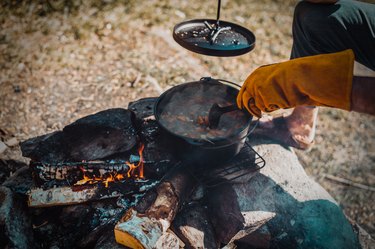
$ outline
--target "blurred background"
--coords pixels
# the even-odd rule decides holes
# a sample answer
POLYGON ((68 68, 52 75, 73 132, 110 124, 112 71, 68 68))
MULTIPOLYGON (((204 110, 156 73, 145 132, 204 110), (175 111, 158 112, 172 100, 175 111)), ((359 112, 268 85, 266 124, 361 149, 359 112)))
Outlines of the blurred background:
MULTIPOLYGON (((137 0, 119 1, 104 0, 10 1, 0 2, 0 127, 0 159, 12 159, 28 162, 21 155, 18 142, 57 130, 83 116, 114 107, 126 108, 129 102, 145 97, 159 96, 160 92, 180 83, 198 80, 204 76, 226 79, 241 84, 254 69, 262 65, 288 60, 292 44, 292 35, 291 31, 294 7, 298 1, 274 0, 222 0, 221 19, 239 24, 253 31, 257 39, 256 47, 252 52, 235 58, 217 58, 195 54, 183 49, 172 39, 172 30, 175 24, 187 19, 216 17, 217 2, 213 0, 153 0, 141 1, 137 0)), ((326 108, 320 108, 315 145, 310 152, 296 151, 301 162, 309 175, 321 184, 335 198, 349 218, 356 222, 375 238, 375 117, 326 108)))

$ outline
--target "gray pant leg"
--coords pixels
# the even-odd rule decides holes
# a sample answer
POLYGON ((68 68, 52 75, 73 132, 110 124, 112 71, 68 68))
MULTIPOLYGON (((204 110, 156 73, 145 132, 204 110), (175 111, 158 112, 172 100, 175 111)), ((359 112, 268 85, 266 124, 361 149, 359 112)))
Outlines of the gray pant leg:
POLYGON ((306 2, 300 2, 295 9, 293 24, 293 45, 291 58, 295 58, 325 53, 331 53, 351 49, 354 51, 356 61, 374 70, 375 70, 375 4, 366 3, 350 0, 342 0, 334 4, 314 4, 306 2))

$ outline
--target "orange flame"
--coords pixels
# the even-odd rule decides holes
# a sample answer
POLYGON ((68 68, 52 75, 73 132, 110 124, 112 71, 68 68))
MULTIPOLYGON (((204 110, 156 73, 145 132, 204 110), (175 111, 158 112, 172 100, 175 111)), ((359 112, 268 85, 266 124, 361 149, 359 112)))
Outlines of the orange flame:
POLYGON ((144 170, 143 155, 144 145, 142 144, 139 149, 138 151, 139 153, 140 159, 137 165, 134 164, 127 161, 126 163, 130 168, 127 173, 127 177, 129 178, 133 176, 134 176, 137 178, 144 178, 144 170), (139 175, 135 174, 135 170, 138 169, 138 174, 139 175))
MULTIPOLYGON (((83 173, 83 179, 82 179, 78 181, 73 185, 95 184, 99 182, 100 182, 104 183, 105 187, 109 187, 109 182, 121 181, 122 180, 126 178, 124 174, 119 173, 115 171, 104 175, 105 176, 98 177, 94 175, 93 176, 89 176, 86 171, 82 166, 80 169, 83 173)), ((144 178, 144 170, 143 155, 144 145, 142 144, 138 150, 140 159, 137 165, 127 162, 126 163, 129 167, 129 169, 126 175, 127 178, 135 177, 136 178, 144 178), (136 173, 136 169, 138 173, 137 175, 136 173)))

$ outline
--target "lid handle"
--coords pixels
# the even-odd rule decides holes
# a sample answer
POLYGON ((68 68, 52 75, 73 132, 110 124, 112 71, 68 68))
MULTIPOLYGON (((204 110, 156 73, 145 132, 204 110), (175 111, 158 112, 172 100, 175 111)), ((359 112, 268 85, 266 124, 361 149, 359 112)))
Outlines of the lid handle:
POLYGON ((218 28, 219 26, 220 13, 221 5, 221 0, 218 0, 218 6, 217 13, 217 17, 216 22, 218 28))

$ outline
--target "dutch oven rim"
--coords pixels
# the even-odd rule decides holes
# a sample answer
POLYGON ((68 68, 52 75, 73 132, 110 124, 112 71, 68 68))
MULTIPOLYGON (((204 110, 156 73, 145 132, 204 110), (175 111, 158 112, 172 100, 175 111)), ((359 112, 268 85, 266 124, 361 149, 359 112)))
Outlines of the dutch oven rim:
POLYGON ((161 127, 166 131, 172 135, 181 139, 193 145, 200 146, 213 147, 217 148, 224 147, 241 142, 244 138, 248 137, 253 130, 249 128, 251 128, 251 124, 253 120, 253 116, 251 114, 247 113, 249 115, 249 119, 242 129, 235 134, 227 137, 221 137, 208 140, 200 139, 194 139, 175 133, 171 131, 160 122, 160 116, 158 112, 158 108, 162 99, 164 99, 167 94, 173 91, 176 91, 176 89, 193 83, 197 84, 201 82, 203 85, 205 81, 214 81, 217 83, 223 84, 238 90, 241 88, 238 84, 227 80, 211 78, 212 77, 203 77, 198 81, 194 81, 182 83, 172 87, 165 91, 158 97, 154 106, 154 115, 156 120, 161 127), (222 142, 226 142, 224 141, 228 141, 228 143, 218 145, 214 143, 222 142), (245 135, 242 136, 242 133, 247 129, 248 129, 245 135), (237 138, 236 136, 241 136, 237 138))

